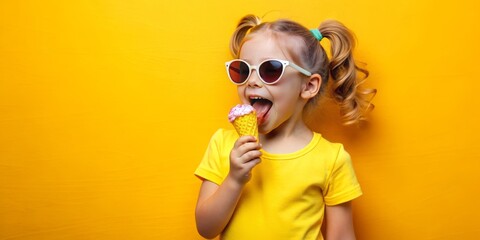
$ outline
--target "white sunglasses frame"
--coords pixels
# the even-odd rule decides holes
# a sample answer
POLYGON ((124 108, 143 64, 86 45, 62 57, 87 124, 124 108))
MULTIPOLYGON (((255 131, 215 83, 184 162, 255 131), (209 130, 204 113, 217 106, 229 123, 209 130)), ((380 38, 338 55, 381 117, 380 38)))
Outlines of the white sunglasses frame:
POLYGON ((242 85, 248 82, 248 80, 251 75, 254 69, 257 74, 257 75, 262 82, 263 83, 267 85, 272 85, 278 82, 282 77, 284 73, 287 66, 289 66, 293 68, 303 74, 307 76, 311 76, 313 74, 312 73, 305 69, 297 65, 292 62, 286 60, 274 59, 267 59, 261 62, 260 64, 256 65, 251 65, 247 62, 245 60, 239 59, 234 59, 225 63, 226 67, 227 74, 231 82, 232 82, 236 85, 242 85), (275 81, 271 83, 266 82, 260 75, 259 71, 257 70, 259 65, 260 66, 267 61, 271 61, 273 60, 282 63, 282 72, 278 79, 275 81), (231 63, 236 61, 239 61, 245 63, 249 68, 250 69, 249 74, 246 79, 242 83, 238 83, 232 80, 229 69, 231 63))

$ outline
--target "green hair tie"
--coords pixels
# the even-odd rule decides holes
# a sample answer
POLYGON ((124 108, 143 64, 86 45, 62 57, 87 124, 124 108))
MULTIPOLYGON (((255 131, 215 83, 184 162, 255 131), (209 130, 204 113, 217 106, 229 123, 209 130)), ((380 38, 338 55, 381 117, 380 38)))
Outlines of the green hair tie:
POLYGON ((319 30, 317 29, 311 29, 310 31, 312 34, 317 40, 317 41, 321 41, 323 37, 319 30))

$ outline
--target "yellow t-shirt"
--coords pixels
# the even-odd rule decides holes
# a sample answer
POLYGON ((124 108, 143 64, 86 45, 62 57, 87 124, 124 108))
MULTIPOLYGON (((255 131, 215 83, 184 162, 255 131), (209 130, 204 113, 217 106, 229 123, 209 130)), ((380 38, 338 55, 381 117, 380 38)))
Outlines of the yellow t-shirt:
MULTIPOLYGON (((274 154, 262 151, 262 162, 252 169, 252 178, 246 185, 231 220, 221 235, 221 239, 246 239, 250 240, 261 239, 323 239, 320 229, 323 221, 325 205, 336 205, 351 200, 363 194, 356 178, 350 157, 341 144, 330 142, 315 133, 309 144, 299 151, 287 154, 274 154)), ((220 185, 226 177, 229 171, 229 155, 238 136, 234 130, 219 129, 213 136, 202 161, 196 170, 194 175, 220 185)))

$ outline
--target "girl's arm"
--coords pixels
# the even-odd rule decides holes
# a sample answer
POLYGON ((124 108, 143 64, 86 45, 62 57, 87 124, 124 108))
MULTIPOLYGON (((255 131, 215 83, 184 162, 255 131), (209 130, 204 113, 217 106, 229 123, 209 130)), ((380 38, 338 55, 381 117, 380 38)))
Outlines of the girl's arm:
POLYGON ((198 232, 205 238, 213 238, 220 234, 228 223, 234 211, 240 197, 242 191, 245 185, 251 179, 251 169, 260 162, 260 145, 253 136, 246 136, 238 138, 230 154, 230 172, 220 186, 208 180, 204 180, 201 186, 196 208, 196 223, 198 232))
POLYGON ((325 222, 326 226, 325 233, 325 240, 356 240, 355 236, 353 224, 351 201, 333 206, 326 206, 326 217, 325 222))
POLYGON ((220 186, 207 180, 204 180, 201 187, 196 209, 196 223, 198 232, 204 237, 209 239, 215 237, 220 234, 228 223, 232 215, 241 193, 242 186, 240 186, 232 181, 226 179, 220 186))

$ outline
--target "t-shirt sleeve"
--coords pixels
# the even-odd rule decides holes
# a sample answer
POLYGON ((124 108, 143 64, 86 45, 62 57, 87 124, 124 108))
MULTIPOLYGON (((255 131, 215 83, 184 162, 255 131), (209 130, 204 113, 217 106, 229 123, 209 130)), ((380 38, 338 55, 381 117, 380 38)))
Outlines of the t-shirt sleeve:
POLYGON ((219 185, 221 184, 227 175, 229 170, 229 160, 228 158, 230 150, 225 149, 224 140, 224 130, 220 129, 215 132, 210 141, 202 160, 197 168, 193 174, 203 180, 207 180, 215 183, 219 185))
POLYGON ((326 205, 337 205, 342 203, 347 202, 362 195, 362 191, 359 184, 355 174, 350 155, 344 149, 341 144, 335 161, 334 161, 329 174, 324 191, 324 200, 326 205))

